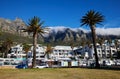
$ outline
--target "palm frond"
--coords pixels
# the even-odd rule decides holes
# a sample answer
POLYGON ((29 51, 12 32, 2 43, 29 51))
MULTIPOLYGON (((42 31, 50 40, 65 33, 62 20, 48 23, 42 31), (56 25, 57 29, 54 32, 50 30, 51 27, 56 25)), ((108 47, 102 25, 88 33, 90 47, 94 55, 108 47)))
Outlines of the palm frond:
POLYGON ((89 11, 85 14, 86 15, 82 17, 81 22, 82 23, 81 26, 85 25, 90 26, 97 24, 102 24, 100 23, 104 21, 104 17, 101 13, 97 12, 93 11, 95 10, 91 10, 89 11))

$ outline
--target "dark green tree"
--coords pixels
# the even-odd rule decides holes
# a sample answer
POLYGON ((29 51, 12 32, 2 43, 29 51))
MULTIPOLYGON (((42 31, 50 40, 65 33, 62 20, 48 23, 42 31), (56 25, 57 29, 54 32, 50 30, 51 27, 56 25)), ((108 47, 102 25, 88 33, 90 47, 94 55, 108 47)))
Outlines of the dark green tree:
POLYGON ((13 41, 9 38, 7 38, 2 44, 1 50, 3 54, 3 57, 6 58, 10 50, 12 45, 13 45, 13 41))

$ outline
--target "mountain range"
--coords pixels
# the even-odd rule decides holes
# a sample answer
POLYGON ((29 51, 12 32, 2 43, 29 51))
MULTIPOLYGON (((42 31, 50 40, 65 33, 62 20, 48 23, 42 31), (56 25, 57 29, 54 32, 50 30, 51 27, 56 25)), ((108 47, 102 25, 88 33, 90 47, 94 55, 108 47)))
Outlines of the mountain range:
MULTIPOLYGON (((40 40, 46 43, 64 43, 62 44, 66 43, 70 43, 73 42, 77 43, 83 41, 92 39, 91 38, 91 33, 89 32, 84 32, 83 30, 79 29, 74 29, 66 27, 56 27, 58 28, 49 27, 49 33, 45 34, 44 33, 44 37, 39 37, 39 41, 40 40)), ((28 33, 23 32, 20 30, 18 29, 25 28, 27 27, 25 23, 22 19, 18 18, 17 18, 14 20, 13 21, 11 20, 0 18, 0 28, 2 32, 5 32, 13 34, 17 34, 25 37, 30 35, 26 34, 28 33)), ((119 36, 117 35, 108 35, 106 36, 113 39, 115 38, 119 38, 119 36)), ((102 37, 107 35, 100 34, 97 36, 102 37)))

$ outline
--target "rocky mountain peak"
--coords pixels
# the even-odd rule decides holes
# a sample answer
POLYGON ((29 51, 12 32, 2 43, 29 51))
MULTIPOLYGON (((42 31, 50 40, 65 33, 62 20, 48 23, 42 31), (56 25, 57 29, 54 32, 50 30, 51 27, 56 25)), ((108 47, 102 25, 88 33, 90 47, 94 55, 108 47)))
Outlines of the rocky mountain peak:
MULTIPOLYGON (((17 18, 13 21, 8 19, 0 18, 0 25, 1 31, 10 33, 15 34, 18 32, 19 35, 19 31, 17 31, 21 28, 26 28, 26 26, 22 19, 18 18, 17 18)), ((26 34, 21 31, 21 35, 25 36, 26 34)))

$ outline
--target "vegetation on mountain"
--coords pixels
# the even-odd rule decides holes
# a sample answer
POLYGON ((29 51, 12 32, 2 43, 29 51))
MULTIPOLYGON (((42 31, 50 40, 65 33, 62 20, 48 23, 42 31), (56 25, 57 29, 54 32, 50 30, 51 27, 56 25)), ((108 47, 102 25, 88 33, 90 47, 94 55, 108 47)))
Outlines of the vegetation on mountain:
MULTIPOLYGON (((75 46, 79 46, 84 44, 82 43, 86 44, 85 42, 90 40, 90 42, 92 38, 90 37, 92 36, 91 33, 83 33, 85 32, 79 29, 75 29, 77 30, 75 31, 71 29, 66 27, 66 29, 65 27, 62 31, 60 30, 55 31, 57 30, 55 29, 50 29, 50 33, 46 34, 48 35, 43 37, 38 37, 38 43, 40 43, 44 45, 51 44, 52 46, 59 45, 70 45, 71 42, 74 43, 75 46)), ((11 38, 12 41, 18 43, 32 43, 32 35, 26 32, 26 33, 19 29, 27 28, 27 25, 28 24, 24 23, 24 21, 19 18, 17 18, 14 20, 13 21, 11 20, 0 18, 0 41, 4 41, 7 38, 11 38)), ((103 36, 106 40, 109 36, 109 38, 114 39, 118 38, 119 39, 120 37, 119 36, 111 35, 105 36, 107 35, 102 36, 104 35, 99 35, 96 37, 100 37, 101 39, 103 36)))
POLYGON ((26 36, 20 36, 20 35, 16 33, 17 34, 13 34, 6 32, 2 32, 0 36, 0 40, 2 43, 5 39, 9 38, 15 43, 31 43, 32 41, 32 39, 30 37, 26 36))

